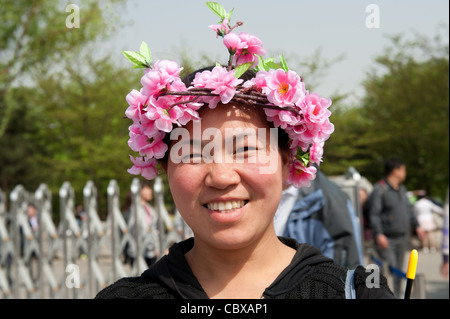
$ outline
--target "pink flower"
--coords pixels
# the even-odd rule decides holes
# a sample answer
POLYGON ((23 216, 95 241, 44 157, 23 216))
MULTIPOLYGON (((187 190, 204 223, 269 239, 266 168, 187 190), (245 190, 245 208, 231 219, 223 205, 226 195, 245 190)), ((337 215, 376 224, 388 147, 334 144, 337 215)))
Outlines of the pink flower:
POLYGON ((126 97, 126 101, 128 102, 129 106, 125 112, 125 114, 127 117, 135 122, 140 120, 143 109, 145 107, 148 100, 148 97, 144 95, 140 92, 136 90, 133 89, 126 97))
POLYGON ((219 66, 215 66, 212 71, 204 71, 200 73, 197 73, 192 83, 194 87, 199 88, 208 88, 213 90, 212 93, 220 96, 203 97, 202 102, 209 103, 209 108, 214 109, 219 101, 225 104, 229 103, 234 96, 236 92, 236 88, 235 87, 244 81, 241 79, 236 79, 234 75, 234 71, 227 71, 226 68, 219 66))
POLYGON ((286 72, 282 69, 278 69, 268 73, 266 80, 267 88, 262 90, 268 95, 267 97, 270 102, 280 107, 284 107, 295 104, 301 99, 305 96, 305 89, 304 84, 298 74, 290 70, 286 72))
POLYGON ((265 71, 258 71, 255 77, 247 81, 242 85, 247 88, 249 87, 256 86, 261 91, 268 86, 267 85, 266 79, 268 78, 269 72, 265 71))
POLYGON ((159 96, 163 92, 168 90, 168 86, 171 80, 172 80, 172 76, 162 73, 156 70, 149 70, 141 79, 142 89, 142 93, 147 96, 151 97, 155 97, 159 96))
POLYGON ((263 56, 267 54, 266 50, 263 48, 262 41, 258 38, 245 32, 241 32, 239 35, 240 40, 240 44, 236 51, 233 61, 234 65, 240 65, 249 62, 254 62, 253 67, 257 65, 259 61, 256 55, 263 56))
POLYGON ((315 93, 307 94, 299 105, 302 110, 303 116, 303 126, 302 138, 310 143, 314 142, 315 138, 322 140, 327 140, 334 130, 334 125, 329 120, 331 113, 328 109, 331 104, 331 100, 326 98, 322 98, 315 93))
POLYGON ((311 145, 310 150, 310 158, 311 162, 317 163, 318 165, 321 161, 322 163, 322 158, 324 150, 324 143, 326 142, 318 140, 320 141, 316 141, 311 145))
POLYGON ((156 133, 150 136, 143 134, 140 126, 132 125, 129 129, 129 134, 130 138, 128 141, 129 146, 133 151, 138 152, 142 156, 146 156, 149 158, 163 158, 168 147, 163 141, 164 136, 165 138, 165 133, 160 131, 156 131, 156 133))
POLYGON ((292 112, 290 111, 280 110, 268 109, 264 109, 266 115, 268 120, 272 122, 273 122, 275 127, 279 127, 283 129, 285 129, 289 126, 294 126, 299 122, 299 118, 292 112))
POLYGON ((235 54, 238 49, 242 49, 245 44, 242 43, 240 38, 237 34, 233 33, 229 33, 224 37, 223 42, 228 49, 228 50, 230 53, 231 54, 235 54))
POLYGON ((317 93, 312 93, 306 95, 300 106, 303 112, 305 120, 309 123, 321 124, 325 122, 329 117, 331 113, 328 109, 331 105, 331 100, 327 98, 321 98, 317 93))
POLYGON ((228 27, 228 22, 229 22, 227 18, 225 18, 222 23, 221 25, 210 25, 209 28, 216 32, 217 36, 222 36, 222 37, 230 32, 230 31, 228 27))
POLYGON ((309 187, 311 180, 314 180, 316 175, 317 169, 313 166, 305 167, 302 162, 296 160, 292 160, 290 168, 290 173, 287 182, 293 185, 298 188, 303 187, 309 187))
POLYGON ((134 175, 141 175, 145 178, 149 180, 150 180, 154 179, 157 175, 157 170, 156 166, 157 162, 154 158, 150 159, 142 158, 139 157, 135 159, 134 157, 130 155, 130 158, 133 164, 133 166, 129 169, 127 169, 127 172, 134 175))
POLYGON ((178 77, 183 68, 179 66, 177 62, 169 60, 158 60, 153 63, 153 68, 154 70, 171 76, 178 77))
POLYGON ((170 96, 163 96, 156 99, 151 97, 149 100, 149 105, 147 106, 145 116, 150 120, 154 121, 155 127, 159 130, 166 132, 170 132, 173 128, 173 124, 177 124, 177 119, 181 116, 183 112, 179 108, 175 107, 171 107, 175 102, 177 98, 170 96))
POLYGON ((143 86, 142 90, 142 94, 151 97, 156 97, 165 92, 166 91, 171 90, 171 85, 179 79, 179 74, 183 68, 180 68, 176 62, 167 60, 160 60, 154 62, 154 69, 147 71, 141 79, 141 83, 143 86))

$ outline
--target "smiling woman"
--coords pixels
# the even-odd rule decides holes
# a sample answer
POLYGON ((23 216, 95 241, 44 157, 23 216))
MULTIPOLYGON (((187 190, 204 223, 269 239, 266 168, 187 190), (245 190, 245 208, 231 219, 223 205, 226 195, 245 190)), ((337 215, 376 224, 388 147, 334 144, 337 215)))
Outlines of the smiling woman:
MULTIPOLYGON (((178 76, 181 68, 169 61, 151 63, 147 49, 140 55, 126 53, 136 65, 148 68, 141 82, 144 87, 139 93, 133 92, 133 99, 128 111, 134 122, 130 130, 131 145, 136 145, 143 162, 135 161, 130 173, 148 172, 159 161, 167 175, 171 192, 177 208, 194 233, 194 238, 173 245, 167 254, 138 278, 125 278, 106 288, 98 294, 98 298, 342 298, 354 296, 356 290, 360 297, 393 297, 383 279, 381 286, 368 291, 364 286, 367 275, 363 266, 351 272, 325 257, 315 248, 288 238, 278 238, 275 232, 273 220, 280 201, 283 186, 290 183, 298 187, 307 185, 315 178, 316 168, 311 162, 320 163, 324 143, 334 129, 329 120, 331 101, 307 92, 300 76, 288 69, 282 57, 280 65, 248 52, 263 53, 262 44, 256 37, 241 33, 235 44, 237 49, 229 51, 230 57, 228 67, 217 66, 196 71, 183 82, 178 76), (149 138, 148 144, 152 146, 159 132, 172 133, 161 140, 168 147, 164 154, 156 151, 150 156, 145 146, 135 142, 141 134, 149 138)), ((221 36, 231 35, 232 28, 228 24, 231 14, 218 4, 209 1, 208 5, 221 19, 221 25, 211 28, 221 36)))

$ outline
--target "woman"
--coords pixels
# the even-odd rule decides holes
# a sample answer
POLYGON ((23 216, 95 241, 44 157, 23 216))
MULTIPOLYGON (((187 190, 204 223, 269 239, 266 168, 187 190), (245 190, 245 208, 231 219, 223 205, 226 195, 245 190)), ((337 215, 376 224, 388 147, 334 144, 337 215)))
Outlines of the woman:
POLYGON ((227 19, 223 17, 223 24, 212 28, 223 38, 230 54, 228 67, 217 66, 195 72, 182 84, 177 77, 181 69, 171 61, 156 61, 141 80, 143 89, 128 96, 130 107, 126 114, 135 121, 130 130, 130 146, 143 157, 132 159, 134 166, 128 172, 152 178, 156 175, 156 159, 160 162, 167 175, 171 192, 177 208, 194 233, 194 237, 172 246, 167 254, 139 277, 122 279, 100 292, 96 298, 349 298, 345 282, 353 282, 355 286, 353 293, 360 298, 374 297, 387 298, 393 297, 383 277, 379 287, 370 289, 366 286, 368 274, 361 266, 350 276, 347 269, 336 265, 313 247, 287 238, 277 238, 272 221, 280 201, 283 184, 307 185, 315 175, 315 168, 309 163, 321 161, 322 147, 332 130, 327 108, 332 102, 305 91, 302 79, 290 70, 274 70, 268 67, 257 73, 250 71, 244 73, 243 77, 236 76, 240 66, 233 66, 241 61, 247 69, 257 64, 250 52, 264 53, 258 38, 245 34, 237 35, 231 32, 227 19), (162 135, 158 132, 172 133, 162 135))

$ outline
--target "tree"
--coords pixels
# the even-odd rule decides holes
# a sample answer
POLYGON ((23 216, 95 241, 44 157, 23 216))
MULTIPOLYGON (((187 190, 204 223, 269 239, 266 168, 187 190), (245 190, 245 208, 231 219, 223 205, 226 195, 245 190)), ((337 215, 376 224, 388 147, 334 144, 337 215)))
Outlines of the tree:
POLYGON ((425 189, 430 193, 443 198, 448 185, 449 141, 449 69, 448 44, 442 44, 439 34, 433 40, 417 34, 411 41, 403 36, 391 36, 392 45, 376 58, 376 62, 384 71, 371 70, 364 82, 365 96, 361 102, 361 106, 335 114, 336 137, 332 136, 327 155, 348 165, 352 165, 374 182, 382 175, 383 163, 386 158, 392 156, 399 156, 406 162, 408 169, 407 188, 412 189, 425 189))
MULTIPOLYGON (((55 69, 59 63, 67 58, 67 53, 78 51, 85 45, 97 38, 106 34, 107 26, 103 17, 106 9, 100 6, 98 2, 93 0, 83 0, 79 6, 80 28, 72 29, 65 24, 70 12, 66 13, 66 8, 62 3, 49 0, 41 0, 37 1, 23 0, 12 1, 6 0, 0 0, 0 81, 1 85, 0 90, 0 139, 4 135, 13 112, 17 111, 16 99, 13 93, 14 86, 21 86, 25 83, 31 87, 34 82, 34 72, 55 69)), ((110 0, 109 2, 118 2, 118 0, 110 0)))

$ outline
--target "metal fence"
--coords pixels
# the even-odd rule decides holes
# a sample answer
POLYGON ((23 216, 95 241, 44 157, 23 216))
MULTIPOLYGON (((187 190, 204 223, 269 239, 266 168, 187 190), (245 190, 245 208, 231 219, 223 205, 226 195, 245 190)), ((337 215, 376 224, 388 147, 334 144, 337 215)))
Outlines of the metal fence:
POLYGON ((59 222, 57 225, 52 218, 57 208, 52 207, 52 195, 46 184, 41 184, 34 193, 27 190, 21 185, 16 186, 9 195, 9 206, 7 194, 0 189, 0 298, 92 298, 102 288, 122 277, 140 275, 147 267, 142 254, 147 244, 152 244, 161 256, 172 243, 187 238, 189 229, 177 212, 174 218, 170 218, 164 204, 162 180, 156 179, 154 186, 155 212, 158 218, 156 228, 144 227, 146 213, 140 197, 141 186, 138 179, 134 179, 130 187, 131 196, 130 217, 126 219, 120 207, 120 191, 116 180, 111 180, 107 188, 107 218, 103 221, 99 218, 97 202, 98 195, 96 187, 92 181, 88 181, 83 189, 84 220, 77 219, 74 195, 74 190, 69 182, 65 182, 59 190, 59 222), (36 209, 35 224, 31 223, 28 214, 31 202, 36 209), (126 262, 124 255, 127 249, 134 252, 133 263, 126 262))

